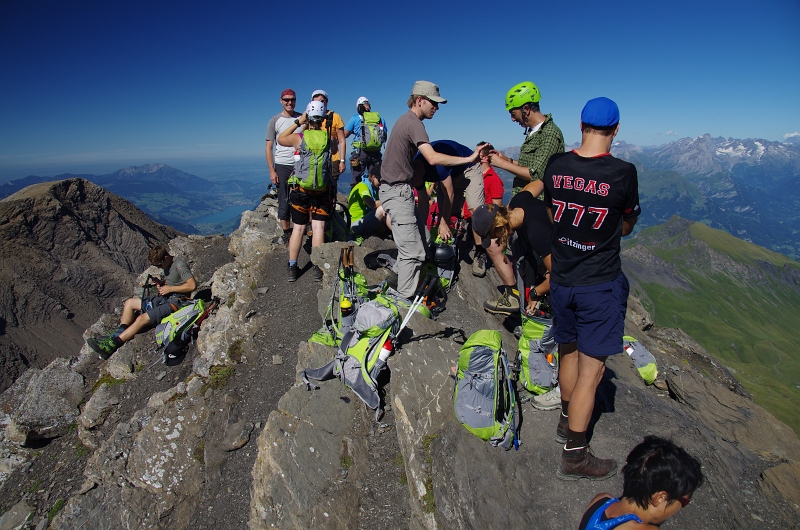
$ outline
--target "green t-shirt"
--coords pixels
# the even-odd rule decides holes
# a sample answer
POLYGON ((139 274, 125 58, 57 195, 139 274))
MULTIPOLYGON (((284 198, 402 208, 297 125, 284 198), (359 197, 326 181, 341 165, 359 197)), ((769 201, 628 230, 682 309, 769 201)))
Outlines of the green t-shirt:
POLYGON ((348 207, 351 219, 351 224, 363 218, 370 210, 366 203, 365 199, 372 199, 368 186, 363 181, 359 183, 352 189, 348 199, 348 207))

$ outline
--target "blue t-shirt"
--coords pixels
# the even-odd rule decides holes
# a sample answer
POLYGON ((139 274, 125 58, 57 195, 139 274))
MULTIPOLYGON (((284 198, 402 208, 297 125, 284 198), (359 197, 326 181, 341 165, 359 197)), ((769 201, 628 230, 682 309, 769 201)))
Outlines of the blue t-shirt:
MULTIPOLYGON (((475 148, 470 148, 452 140, 439 140, 430 142, 431 147, 437 152, 451 156, 464 157, 470 157, 473 153, 475 148)), ((415 160, 421 157, 426 167, 425 178, 425 182, 439 182, 444 180, 450 175, 452 171, 466 167, 466 165, 454 166, 442 166, 438 165, 434 166, 430 165, 424 158, 422 154, 418 152, 415 156, 415 160)))
MULTIPOLYGON (((345 126, 345 131, 348 131, 354 135, 353 138, 355 141, 359 141, 361 134, 361 125, 362 123, 360 114, 356 113, 350 119, 345 126)), ((382 124, 388 137, 388 128, 386 125, 385 120, 381 116, 380 121, 381 125, 382 124)))

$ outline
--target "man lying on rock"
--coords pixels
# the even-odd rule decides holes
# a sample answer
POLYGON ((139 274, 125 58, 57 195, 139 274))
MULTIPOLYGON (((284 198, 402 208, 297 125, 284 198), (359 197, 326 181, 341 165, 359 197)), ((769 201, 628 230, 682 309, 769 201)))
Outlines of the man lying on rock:
POLYGON ((164 283, 158 286, 159 296, 140 298, 135 297, 125 300, 119 328, 111 335, 87 339, 87 345, 99 355, 101 359, 107 359, 120 347, 138 333, 158 324, 166 316, 180 309, 182 302, 196 289, 196 281, 185 259, 171 256, 163 246, 155 246, 149 251, 148 260, 151 265, 162 268, 164 273, 164 283))

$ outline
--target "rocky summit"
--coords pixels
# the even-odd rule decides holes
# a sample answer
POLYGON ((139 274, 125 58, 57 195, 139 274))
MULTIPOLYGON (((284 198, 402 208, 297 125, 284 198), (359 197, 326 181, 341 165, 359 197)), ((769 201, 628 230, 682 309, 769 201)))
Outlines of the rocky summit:
POLYGON ((131 203, 85 180, 76 178, 32 185, 0 201, 0 251, 3 257, 0 268, 0 390, 4 390, 29 367, 44 369, 54 358, 74 356, 81 346, 83 333, 102 313, 113 309, 112 299, 130 293, 130 283, 147 265, 147 253, 150 245, 166 244, 180 233, 155 223, 131 203))
MULTIPOLYGON (((286 250, 273 242, 279 234, 275 204, 267 198, 256 210, 243 214, 240 228, 229 237, 177 237, 170 242, 171 252, 188 258, 196 274, 209 273, 202 286, 223 302, 204 324, 184 363, 172 368, 157 363, 152 332, 139 335, 105 361, 81 346, 44 367, 28 370, 0 398, 2 433, 0 528, 212 528, 219 530, 250 528, 415 528, 575 528, 587 503, 598 491, 622 492, 619 475, 604 482, 561 482, 555 476, 562 447, 553 440, 559 412, 540 412, 523 403, 520 450, 501 451, 473 436, 454 418, 450 370, 466 337, 479 329, 499 329, 508 352, 515 352, 514 323, 482 312, 482 301, 496 295, 497 277, 492 269, 483 280, 471 276, 467 254, 445 310, 436 321, 415 314, 400 337, 384 389, 387 411, 380 423, 352 392, 334 379, 310 392, 297 375, 301 369, 322 366, 334 356, 332 348, 306 341, 320 325, 336 273, 341 242, 316 248, 311 257, 325 272, 322 284, 313 282, 307 255, 301 253, 301 277, 291 285, 286 282, 286 250)), ((648 433, 669 437, 701 460, 707 481, 681 513, 664 524, 664 528, 786 528, 800 526, 800 442, 794 432, 752 401, 736 379, 683 331, 656 326, 636 298, 630 298, 626 328, 655 355, 661 374, 658 387, 645 385, 627 355, 611 357, 598 394, 592 440, 596 453, 620 460, 648 433)), ((355 268, 373 284, 387 275, 364 267, 365 254, 393 244, 371 238, 355 250, 355 268)), ((86 333, 98 334, 115 326, 117 317, 105 313, 86 333)), ((118 304, 141 282, 131 280, 129 293, 117 295, 118 304)))

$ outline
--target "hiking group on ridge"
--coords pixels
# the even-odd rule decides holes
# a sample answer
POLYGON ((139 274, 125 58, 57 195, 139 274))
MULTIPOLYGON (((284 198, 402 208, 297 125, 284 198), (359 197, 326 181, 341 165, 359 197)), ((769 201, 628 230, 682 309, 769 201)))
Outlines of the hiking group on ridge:
MULTIPOLYGON (((596 394, 608 356, 621 354, 629 288, 620 260, 620 238, 632 233, 640 211, 636 167, 609 154, 621 123, 617 103, 603 96, 587 101, 580 115, 581 142, 578 148, 566 153, 563 135, 550 114, 541 113, 539 88, 531 82, 518 83, 507 92, 504 105, 512 121, 524 128, 525 136, 518 159, 511 159, 484 141, 472 148, 453 140, 430 140, 425 125, 447 101, 433 82, 416 81, 406 102, 408 109, 390 128, 364 95, 356 100, 356 114, 345 124, 339 114, 329 110, 327 91, 315 90, 302 113, 296 112, 297 94, 292 88, 280 92, 282 110, 268 122, 265 152, 271 184, 277 187, 278 217, 283 232, 278 242, 287 247, 287 280, 294 283, 301 276, 297 261, 306 236, 312 249, 324 243, 336 215, 338 178, 346 169, 347 137, 354 137, 349 160, 352 177, 346 210, 350 240, 358 243, 372 235, 392 238, 397 248, 393 287, 400 300, 413 301, 427 278, 421 274, 439 245, 451 244, 460 229, 474 245, 472 274, 483 277, 490 262, 501 280, 498 299, 485 301, 485 311, 522 319, 523 335, 528 322, 545 322, 556 349, 546 358, 553 371, 552 391, 533 397, 535 409, 561 409, 554 439, 564 446, 556 475, 561 480, 604 479, 618 473, 618 462, 593 455, 587 436, 596 394), (511 201, 503 205, 504 185, 493 167, 513 174, 511 201)), ((669 441, 649 437, 632 451, 624 468, 625 488, 619 501, 608 494, 597 495, 587 510, 581 528, 643 528, 662 522, 685 506, 703 479, 697 461, 669 441), (658 479, 642 478, 652 470, 636 461, 662 457, 679 486, 665 478, 663 469, 653 470, 658 479), (645 496, 637 484, 648 483, 645 496)), ((149 262, 163 269, 166 282, 155 298, 126 300, 119 329, 106 337, 87 339, 88 345, 106 359, 137 332, 154 325, 177 308, 197 287, 186 262, 157 247, 150 252, 149 262)), ((322 270, 314 263, 311 277, 321 282, 322 270)))

